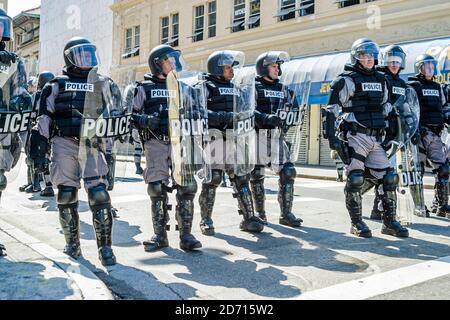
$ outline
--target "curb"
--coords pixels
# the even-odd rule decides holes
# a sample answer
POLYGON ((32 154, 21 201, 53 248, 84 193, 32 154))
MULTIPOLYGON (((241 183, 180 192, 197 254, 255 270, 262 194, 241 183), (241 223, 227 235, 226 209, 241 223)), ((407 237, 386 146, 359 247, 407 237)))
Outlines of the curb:
POLYGON ((102 281, 92 272, 88 268, 50 246, 40 241, 19 229, 11 225, 2 219, 0 217, 0 229, 20 243, 28 247, 45 258, 51 261, 69 277, 79 289, 84 300, 114 300, 113 296, 110 291, 102 281))

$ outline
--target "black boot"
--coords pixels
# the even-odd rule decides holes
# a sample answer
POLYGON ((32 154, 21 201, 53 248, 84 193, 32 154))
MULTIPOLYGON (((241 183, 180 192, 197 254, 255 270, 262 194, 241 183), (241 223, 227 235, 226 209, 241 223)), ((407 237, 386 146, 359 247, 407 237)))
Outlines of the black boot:
POLYGON ((359 185, 357 180, 362 178, 363 173, 355 177, 350 174, 347 180, 346 186, 344 190, 347 210, 348 210, 351 220, 351 228, 350 233, 355 235, 359 237, 368 238, 372 237, 371 231, 362 219, 362 198, 359 185))
POLYGON ((153 252, 169 246, 166 228, 167 223, 169 220, 167 200, 167 195, 166 193, 161 197, 151 199, 152 205, 151 209, 152 211, 152 219, 154 231, 153 237, 148 241, 143 241, 144 250, 148 252, 153 252))
POLYGON ((176 214, 176 218, 178 223, 180 235, 180 247, 182 250, 191 251, 198 249, 202 247, 202 245, 191 233, 193 217, 194 208, 193 199, 177 199, 176 214))
POLYGON ((264 229, 264 221, 259 218, 260 217, 255 216, 254 212, 252 196, 250 190, 248 181, 248 177, 244 176, 235 176, 231 179, 234 191, 233 195, 238 201, 239 213, 244 217, 240 224, 240 229, 244 231, 259 233, 264 229))
POLYGON ((27 184, 23 185, 24 186, 19 187, 19 191, 21 192, 25 192, 26 189, 31 185, 32 185, 32 167, 28 165, 27 168, 27 184))
POLYGON ((5 251, 6 251, 6 249, 4 245, 2 244, 0 244, 0 257, 5 256, 7 255, 5 251))
POLYGON ((141 168, 141 164, 136 162, 135 164, 136 168, 136 172, 135 173, 139 175, 142 175, 144 171, 142 167, 141 168))
POLYGON ((442 217, 447 217, 450 213, 450 208, 448 205, 449 182, 447 179, 445 179, 439 178, 435 185, 435 199, 433 202, 432 212, 436 214, 437 216, 442 217))
POLYGON ((215 233, 212 217, 212 213, 215 201, 217 186, 210 184, 202 184, 202 190, 199 197, 199 203, 200 207, 201 217, 200 227, 202 234, 209 236, 213 236, 215 233))
POLYGON ((63 233, 66 241, 66 245, 63 252, 71 257, 75 259, 82 255, 80 244, 79 218, 78 209, 78 202, 70 206, 59 206, 59 218, 63 233))
POLYGON ((255 210, 259 218, 264 221, 264 224, 267 225, 267 219, 265 209, 265 198, 264 179, 259 179, 257 180, 251 180, 250 183, 253 199, 255 210))
POLYGON ((112 247, 112 234, 113 220, 111 210, 110 208, 105 208, 93 212, 93 223, 96 235, 99 258, 103 266, 110 266, 116 264, 116 258, 113 252, 112 247))
POLYGON ((294 195, 294 184, 292 183, 283 184, 279 181, 279 186, 278 201, 280 206, 281 214, 279 220, 280 224, 292 227, 300 227, 303 221, 302 219, 296 217, 292 212, 293 203, 294 195))
POLYGON ((395 189, 387 191, 385 187, 384 193, 381 197, 382 202, 384 211, 383 210, 382 218, 383 222, 381 232, 383 234, 391 235, 397 237, 408 237, 409 233, 408 229, 404 228, 395 218, 396 212, 396 193, 395 189))
POLYGON ((40 196, 45 197, 54 197, 55 195, 53 188, 51 183, 47 183, 46 186, 46 187, 42 192, 41 190, 40 196))

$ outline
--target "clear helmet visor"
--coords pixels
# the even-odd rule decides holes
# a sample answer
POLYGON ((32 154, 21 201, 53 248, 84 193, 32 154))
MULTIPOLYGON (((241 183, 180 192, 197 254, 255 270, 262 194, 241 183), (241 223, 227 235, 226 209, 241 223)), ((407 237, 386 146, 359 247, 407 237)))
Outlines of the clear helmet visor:
POLYGON ((354 56, 357 60, 368 59, 373 58, 374 60, 378 60, 380 50, 377 44, 373 42, 364 42, 354 49, 354 56))
POLYGON ((437 76, 438 74, 437 61, 434 59, 428 59, 423 61, 422 61, 419 66, 419 72, 426 76, 437 76))
POLYGON ((71 64, 79 68, 91 68, 95 67, 99 65, 99 58, 96 51, 96 46, 92 44, 82 44, 70 48, 65 51, 65 55, 71 64))
POLYGON ((164 73, 168 74, 171 71, 181 72, 187 69, 187 66, 182 56, 181 52, 177 51, 175 51, 167 54, 157 59, 156 58, 156 63, 160 66, 164 73))
POLYGON ((263 66, 267 66, 273 64, 278 64, 280 65, 286 62, 290 61, 290 57, 288 53, 287 52, 279 51, 271 51, 273 52, 269 52, 264 60, 263 65, 263 66))
POLYGON ((396 65, 403 69, 405 68, 406 60, 406 56, 404 53, 398 52, 388 52, 383 55, 383 66, 389 67, 390 66, 396 65))
POLYGON ((234 68, 242 68, 244 65, 245 60, 245 56, 243 52, 227 50, 228 51, 224 51, 220 58, 218 62, 218 66, 222 67, 225 66, 231 66, 234 68))
POLYGON ((8 41, 12 39, 13 37, 13 25, 12 20, 10 17, 4 16, 0 16, 0 32, 1 40, 6 41, 8 41))

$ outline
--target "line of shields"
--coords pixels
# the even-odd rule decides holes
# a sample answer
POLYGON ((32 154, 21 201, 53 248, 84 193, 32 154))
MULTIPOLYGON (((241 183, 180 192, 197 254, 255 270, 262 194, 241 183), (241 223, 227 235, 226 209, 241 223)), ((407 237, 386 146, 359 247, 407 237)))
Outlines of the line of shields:
POLYGON ((16 179, 20 171, 21 162, 19 162, 22 148, 27 140, 30 127, 30 121, 32 114, 32 97, 27 91, 27 79, 26 75, 25 64, 23 60, 17 59, 15 63, 6 64, 0 63, 0 169, 4 172, 9 172, 7 180, 12 181, 16 179))

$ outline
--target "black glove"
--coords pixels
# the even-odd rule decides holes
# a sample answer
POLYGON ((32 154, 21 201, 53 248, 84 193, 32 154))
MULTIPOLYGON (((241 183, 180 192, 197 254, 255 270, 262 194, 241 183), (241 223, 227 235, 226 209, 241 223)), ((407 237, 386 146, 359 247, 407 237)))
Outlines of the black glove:
POLYGON ((264 120, 264 125, 267 125, 275 127, 281 127, 283 123, 283 120, 279 117, 275 115, 267 115, 264 120))
POLYGON ((411 143, 414 145, 418 145, 421 139, 421 136, 418 129, 413 136, 411 138, 411 143))
POLYGON ((17 56, 13 53, 11 53, 7 51, 1 51, 0 54, 0 62, 4 64, 9 65, 16 62, 17 56))
POLYGON ((17 95, 17 96, 12 97, 10 103, 10 108, 16 111, 24 111, 31 110, 31 107, 32 101, 30 96, 17 95))
POLYGON ((133 122, 134 122, 139 129, 145 129, 147 128, 153 130, 159 128, 160 124, 160 119, 156 113, 152 115, 142 114, 133 114, 132 117, 133 122))
POLYGON ((49 144, 48 139, 43 136, 36 130, 31 130, 30 147, 30 154, 29 156, 33 163, 34 168, 38 172, 44 172, 46 168, 47 162, 47 154, 50 148, 49 144))
POLYGON ((234 113, 232 112, 227 112, 222 111, 218 112, 222 126, 232 128, 234 124, 234 113))

